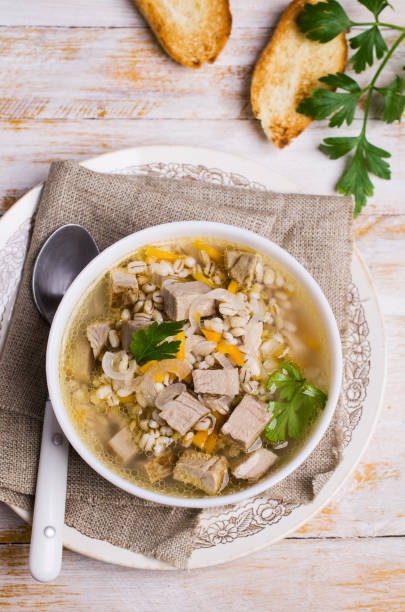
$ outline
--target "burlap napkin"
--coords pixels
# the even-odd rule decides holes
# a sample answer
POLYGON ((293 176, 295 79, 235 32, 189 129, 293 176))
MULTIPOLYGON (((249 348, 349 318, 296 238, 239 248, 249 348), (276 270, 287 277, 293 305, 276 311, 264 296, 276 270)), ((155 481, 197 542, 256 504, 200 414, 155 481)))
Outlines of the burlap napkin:
MULTIPOLYGON (((81 224, 91 232, 101 250, 130 233, 159 223, 198 219, 218 221, 247 228, 267 237, 284 247, 304 265, 320 284, 333 309, 342 334, 345 320, 345 298, 350 278, 350 264, 352 248, 352 201, 346 198, 272 193, 220 186, 191 180, 174 180, 143 176, 133 177, 99 174, 68 161, 53 163, 40 200, 12 320, 0 363, 0 420, 1 442, 0 469, 0 499, 27 508, 32 508, 39 451, 46 386, 44 366, 48 327, 38 314, 31 297, 31 280, 33 264, 39 249, 49 234, 62 224, 72 222, 81 224)), ((89 468, 74 451, 70 451, 66 523, 89 536, 166 561, 177 567, 185 567, 193 548, 193 530, 198 519, 199 510, 176 509, 150 503, 134 497, 116 488, 89 468)), ((312 499, 315 488, 323 484, 339 459, 336 419, 322 440, 302 467, 276 487, 268 491, 269 496, 301 503, 312 499)))

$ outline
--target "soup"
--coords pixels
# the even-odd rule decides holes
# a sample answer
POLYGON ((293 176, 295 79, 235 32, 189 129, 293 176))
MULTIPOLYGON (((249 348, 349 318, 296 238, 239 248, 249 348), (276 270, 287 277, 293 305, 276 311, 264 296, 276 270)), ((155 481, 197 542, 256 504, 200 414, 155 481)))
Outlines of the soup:
POLYGON ((199 497, 234 493, 267 476, 290 461, 311 432, 317 417, 326 404, 330 366, 326 336, 318 314, 309 296, 289 273, 264 255, 240 245, 216 239, 189 239, 162 242, 138 249, 97 280, 84 294, 72 315, 63 339, 60 367, 60 381, 64 402, 75 428, 86 445, 109 468, 132 483, 159 493, 184 497, 199 497))

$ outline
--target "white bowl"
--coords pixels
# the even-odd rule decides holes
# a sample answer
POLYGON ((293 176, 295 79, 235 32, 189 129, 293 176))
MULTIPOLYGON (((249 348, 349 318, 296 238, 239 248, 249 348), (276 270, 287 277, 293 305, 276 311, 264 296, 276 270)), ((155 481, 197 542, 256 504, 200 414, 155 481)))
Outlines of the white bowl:
POLYGON ((308 456, 320 441, 330 422, 339 397, 342 372, 342 358, 340 337, 333 313, 321 289, 309 273, 286 251, 272 242, 248 230, 224 224, 198 221, 187 221, 160 225, 137 232, 122 239, 99 254, 77 277, 67 291, 54 317, 47 346, 46 369, 48 388, 55 414, 61 427, 70 443, 83 459, 97 472, 116 486, 132 494, 154 502, 172 506, 195 507, 203 508, 239 502, 249 497, 260 493, 279 482, 293 472, 308 456), (289 271, 310 296, 319 314, 325 330, 330 352, 331 374, 327 405, 318 419, 311 434, 294 457, 282 468, 260 481, 236 493, 217 497, 185 498, 160 494, 138 486, 117 475, 98 459, 83 442, 72 424, 63 401, 59 381, 59 362, 61 354, 63 336, 74 308, 85 291, 127 255, 144 245, 151 244, 169 239, 183 237, 209 237, 222 239, 241 244, 254 249, 268 256, 289 271))

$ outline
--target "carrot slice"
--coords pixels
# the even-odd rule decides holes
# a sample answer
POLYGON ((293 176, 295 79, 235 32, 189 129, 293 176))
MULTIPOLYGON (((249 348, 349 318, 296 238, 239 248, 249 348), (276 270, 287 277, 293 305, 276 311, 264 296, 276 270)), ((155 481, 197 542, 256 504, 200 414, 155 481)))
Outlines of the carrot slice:
POLYGON ((202 332, 206 339, 206 340, 211 341, 218 343, 221 337, 221 333, 210 330, 205 329, 201 329, 202 332))
POLYGON ((181 257, 179 254, 162 250, 155 247, 150 246, 146 248, 146 256, 149 257, 154 257, 160 260, 164 260, 170 262, 175 261, 181 257))
POLYGON ((209 453, 213 452, 218 438, 217 433, 213 432, 207 436, 204 446, 204 451, 209 453))
POLYGON ((180 344, 179 349, 177 353, 176 358, 180 360, 184 360, 185 358, 185 333, 186 332, 182 331, 176 335, 176 340, 180 340, 180 344))
POLYGON ((227 290, 232 293, 235 295, 238 289, 238 284, 235 280, 231 280, 228 286, 227 290))
POLYGON ((204 449, 204 446, 208 436, 208 431, 206 430, 202 430, 204 431, 198 431, 194 436, 192 440, 193 444, 202 450, 204 449))
POLYGON ((222 342, 220 342, 217 347, 217 351, 221 353, 229 355, 235 362, 238 366, 242 366, 244 363, 244 358, 243 354, 236 345, 229 344, 222 342))
POLYGON ((151 360, 145 363, 139 368, 142 373, 145 373, 149 371, 157 362, 157 360, 151 360))
POLYGON ((200 272, 196 272, 192 275, 194 279, 198 281, 203 282, 212 288, 216 288, 215 287, 214 283, 203 274, 200 272))
POLYGON ((223 257, 223 253, 222 253, 218 250, 202 240, 198 239, 197 238, 194 242, 195 249, 196 248, 200 250, 204 250, 212 260, 218 263, 222 261, 223 257))

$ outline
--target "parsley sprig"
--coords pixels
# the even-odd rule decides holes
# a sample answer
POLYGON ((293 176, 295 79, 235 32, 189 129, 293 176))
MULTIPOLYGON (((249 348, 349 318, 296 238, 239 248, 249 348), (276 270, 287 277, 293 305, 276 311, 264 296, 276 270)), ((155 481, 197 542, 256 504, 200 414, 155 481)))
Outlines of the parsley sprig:
POLYGON ((305 428, 316 416, 320 408, 324 409, 328 396, 322 391, 309 383, 302 375, 298 367, 291 362, 286 361, 270 376, 267 382, 267 388, 279 399, 270 401, 269 409, 274 415, 265 429, 265 435, 272 443, 282 442, 287 439, 287 435, 295 439, 300 439, 305 428))
POLYGON ((167 342, 163 342, 166 338, 178 334, 182 329, 186 321, 169 321, 160 323, 154 322, 145 329, 139 330, 133 333, 130 345, 130 349, 138 365, 142 365, 148 361, 153 360, 174 359, 180 347, 181 341, 175 340, 167 342))
POLYGON ((369 84, 362 88, 356 80, 343 73, 331 74, 319 79, 324 85, 343 91, 332 91, 320 88, 313 90, 310 97, 305 99, 299 104, 297 111, 318 120, 330 117, 329 127, 341 127, 345 121, 348 126, 353 122, 355 110, 361 97, 365 95, 364 115, 360 135, 353 137, 333 137, 325 138, 320 148, 332 160, 351 154, 351 159, 337 185, 338 192, 347 195, 355 195, 355 217, 359 214, 370 196, 374 194, 374 186, 370 178, 370 174, 389 181, 391 177, 390 165, 386 160, 392 156, 389 152, 372 144, 366 137, 366 128, 373 95, 376 93, 383 98, 384 104, 382 120, 388 123, 400 120, 405 107, 404 80, 398 76, 389 84, 384 86, 377 86, 377 81, 390 58, 405 38, 405 27, 398 26, 380 21, 379 17, 381 12, 390 5, 386 0, 358 0, 374 15, 374 22, 355 22, 350 19, 341 5, 335 0, 327 0, 316 4, 305 4, 297 19, 298 28, 310 39, 324 44, 352 27, 369 27, 365 31, 351 38, 349 46, 356 51, 349 60, 355 72, 360 73, 377 60, 382 60, 369 84), (387 28, 401 32, 390 48, 388 48, 380 29, 387 28))

